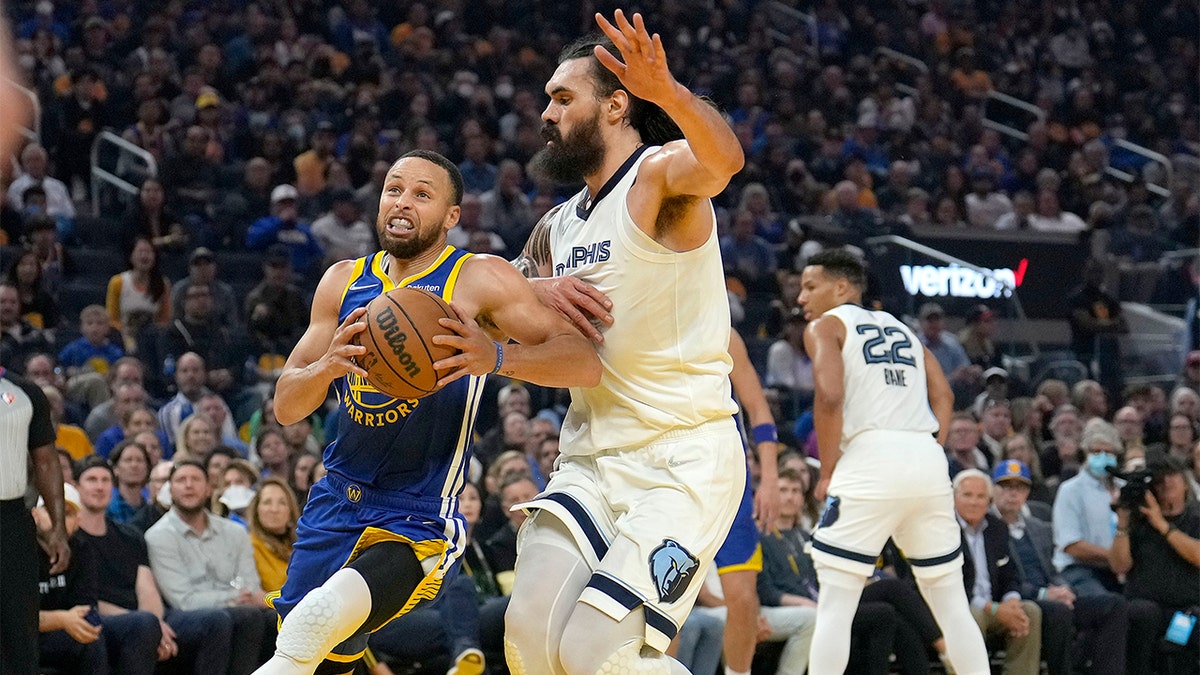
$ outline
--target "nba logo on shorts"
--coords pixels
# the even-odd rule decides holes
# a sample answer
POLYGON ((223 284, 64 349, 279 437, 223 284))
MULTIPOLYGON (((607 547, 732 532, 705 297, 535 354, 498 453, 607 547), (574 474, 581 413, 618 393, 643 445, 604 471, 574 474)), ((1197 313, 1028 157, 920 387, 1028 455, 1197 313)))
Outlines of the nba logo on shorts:
POLYGON ((832 526, 839 516, 840 497, 835 497, 831 496, 827 498, 825 507, 820 517, 817 527, 822 528, 832 526))
POLYGON ((359 502, 362 496, 362 488, 356 484, 349 484, 346 489, 346 495, 349 500, 354 503, 359 502))
POLYGON ((664 539, 661 545, 654 549, 649 556, 650 573, 661 603, 672 603, 679 599, 686 589, 698 565, 698 560, 677 542, 670 539, 664 539))

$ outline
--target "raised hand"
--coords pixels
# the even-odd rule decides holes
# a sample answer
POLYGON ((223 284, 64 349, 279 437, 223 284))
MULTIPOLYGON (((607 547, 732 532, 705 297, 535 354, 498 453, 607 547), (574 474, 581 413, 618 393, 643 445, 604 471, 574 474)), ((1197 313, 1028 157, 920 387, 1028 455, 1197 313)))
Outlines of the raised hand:
POLYGON ((596 58, 617 76, 629 93, 639 98, 657 103, 676 94, 678 85, 668 69, 665 52, 660 36, 656 32, 652 37, 648 32, 641 14, 635 12, 632 25, 619 8, 614 15, 615 25, 598 12, 595 16, 596 22, 604 33, 611 39, 620 53, 621 60, 600 45, 593 50, 596 58))

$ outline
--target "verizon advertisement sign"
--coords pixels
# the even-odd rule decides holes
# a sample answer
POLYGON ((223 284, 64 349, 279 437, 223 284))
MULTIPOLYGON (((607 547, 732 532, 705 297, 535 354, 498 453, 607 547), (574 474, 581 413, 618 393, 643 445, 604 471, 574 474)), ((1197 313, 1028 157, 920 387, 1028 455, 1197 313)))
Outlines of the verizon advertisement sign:
POLYGON ((1089 249, 1074 241, 1050 237, 1034 240, 1029 233, 1011 236, 999 233, 974 233, 969 237, 959 234, 936 236, 923 232, 910 237, 918 242, 991 272, 990 278, 971 269, 949 264, 893 244, 870 251, 874 295, 886 309, 899 313, 914 313, 924 302, 937 301, 950 315, 962 317, 973 307, 982 303, 1006 316, 1011 315, 1013 296, 1019 298, 1027 317, 1039 319, 1063 319, 1069 314, 1065 300, 1081 283, 1081 270, 1089 249))
POLYGON ((942 266, 926 265, 900 265, 900 274, 905 289, 909 295, 933 298, 990 298, 1011 296, 1014 289, 1022 286, 1029 264, 1028 259, 1022 258, 1016 268, 1000 268, 989 270, 993 276, 985 275, 976 270, 955 265, 942 266))

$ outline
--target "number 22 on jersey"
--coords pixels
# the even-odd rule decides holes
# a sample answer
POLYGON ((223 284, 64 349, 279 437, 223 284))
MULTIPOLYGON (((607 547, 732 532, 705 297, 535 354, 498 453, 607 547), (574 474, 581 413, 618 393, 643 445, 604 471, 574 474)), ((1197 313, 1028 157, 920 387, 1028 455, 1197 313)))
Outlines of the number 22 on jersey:
MULTIPOLYGON (((866 364, 883 364, 916 367, 916 362, 911 353, 912 342, 908 334, 901 328, 894 326, 883 327, 873 324, 858 324, 855 331, 866 338, 861 350, 866 364)), ((893 386, 907 386, 907 372, 901 369, 885 368, 885 384, 893 386)))

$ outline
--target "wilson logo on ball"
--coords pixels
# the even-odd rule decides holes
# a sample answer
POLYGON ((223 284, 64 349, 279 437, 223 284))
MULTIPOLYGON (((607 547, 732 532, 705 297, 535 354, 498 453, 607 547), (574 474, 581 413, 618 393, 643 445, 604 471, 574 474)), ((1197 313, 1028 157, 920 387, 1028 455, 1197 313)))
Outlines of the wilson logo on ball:
POLYGON ((385 341, 396 358, 397 362, 402 366, 410 377, 416 377, 421 373, 421 369, 414 361, 413 357, 406 348, 406 343, 408 336, 401 328, 391 306, 379 313, 377 321, 379 326, 384 332, 383 336, 385 341))

